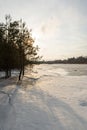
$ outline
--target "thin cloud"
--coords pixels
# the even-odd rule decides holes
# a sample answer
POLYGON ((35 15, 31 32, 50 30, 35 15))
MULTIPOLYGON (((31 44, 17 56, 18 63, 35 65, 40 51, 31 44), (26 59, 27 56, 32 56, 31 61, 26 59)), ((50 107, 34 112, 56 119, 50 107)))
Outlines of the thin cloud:
POLYGON ((41 25, 41 30, 42 34, 44 34, 48 36, 50 36, 54 35, 56 31, 57 31, 59 26, 60 26, 60 22, 57 17, 52 17, 50 18, 45 22, 41 25))

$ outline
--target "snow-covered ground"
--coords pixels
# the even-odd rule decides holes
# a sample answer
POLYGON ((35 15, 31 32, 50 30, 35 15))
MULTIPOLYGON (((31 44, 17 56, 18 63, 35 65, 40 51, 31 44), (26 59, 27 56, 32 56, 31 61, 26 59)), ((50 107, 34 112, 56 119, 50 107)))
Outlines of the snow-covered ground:
MULTIPOLYGON (((12 83, 14 91, 10 88, 11 84, 9 83, 6 88, 5 86, 2 91, 10 92, 11 94, 10 102, 5 100, 6 98, 6 94, 3 101, 4 102, 1 102, 3 98, 3 93, 0 94, 0 126, 1 130, 87 130, 87 65, 36 65, 38 66, 34 66, 33 71, 28 69, 26 72, 24 79, 23 77, 22 85, 13 85, 12 83), (8 86, 9 86, 9 87, 11 91, 6 91, 8 86)), ((1 82, 0 86, 3 84, 1 82)))
MULTIPOLYGON (((18 76, 19 75, 19 71, 17 70, 11 70, 11 77, 18 76)), ((5 76, 5 72, 4 71, 0 71, 0 78, 6 77, 5 76)))

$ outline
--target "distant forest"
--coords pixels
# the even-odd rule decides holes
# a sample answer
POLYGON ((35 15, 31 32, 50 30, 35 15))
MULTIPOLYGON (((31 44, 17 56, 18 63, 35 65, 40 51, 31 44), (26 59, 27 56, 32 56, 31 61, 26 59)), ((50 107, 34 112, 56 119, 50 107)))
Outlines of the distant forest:
POLYGON ((83 57, 84 56, 80 56, 78 57, 74 58, 76 57, 74 57, 66 59, 60 60, 62 59, 57 60, 47 61, 42 61, 34 62, 38 64, 38 63, 41 64, 87 64, 87 56, 83 57))

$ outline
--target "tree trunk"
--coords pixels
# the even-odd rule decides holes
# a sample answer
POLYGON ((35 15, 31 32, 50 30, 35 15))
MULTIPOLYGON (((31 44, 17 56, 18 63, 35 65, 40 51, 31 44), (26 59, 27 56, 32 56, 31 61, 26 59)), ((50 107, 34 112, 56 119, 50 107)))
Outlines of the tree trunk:
POLYGON ((11 77, 11 70, 9 70, 8 73, 8 77, 11 77))
POLYGON ((8 68, 5 72, 5 78, 7 78, 11 77, 11 70, 8 70, 8 68))
POLYGON ((5 73, 5 78, 8 78, 8 70, 6 70, 5 73))
POLYGON ((21 68, 19 75, 19 80, 21 80, 22 69, 21 68))
POLYGON ((22 63, 23 75, 24 77, 24 71, 25 67, 24 69, 25 65, 24 56, 24 50, 23 48, 22 57, 22 63))
POLYGON ((23 65, 23 77, 24 75, 24 63, 23 65))

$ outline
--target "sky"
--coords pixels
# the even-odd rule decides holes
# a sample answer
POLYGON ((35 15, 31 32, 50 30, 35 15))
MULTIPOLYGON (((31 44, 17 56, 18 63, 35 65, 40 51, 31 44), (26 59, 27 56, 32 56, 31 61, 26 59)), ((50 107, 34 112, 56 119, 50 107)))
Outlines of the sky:
POLYGON ((35 45, 38 45, 40 49, 39 51, 39 55, 44 57, 43 58, 43 59, 50 60, 62 59, 70 57, 87 56, 87 0, 0 0, 0 22, 3 21, 6 14, 10 14, 11 15, 13 19, 18 20, 22 18, 26 23, 29 29, 32 29, 32 35, 35 40, 35 45))

